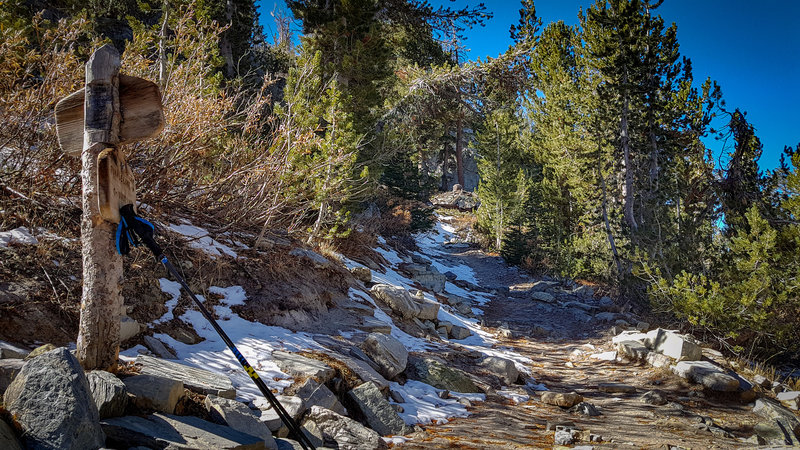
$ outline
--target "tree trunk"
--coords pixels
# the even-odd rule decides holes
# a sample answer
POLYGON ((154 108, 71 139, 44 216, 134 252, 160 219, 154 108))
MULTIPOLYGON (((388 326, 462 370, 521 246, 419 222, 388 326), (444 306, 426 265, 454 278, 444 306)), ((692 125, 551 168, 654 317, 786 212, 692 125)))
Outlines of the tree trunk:
POLYGON ((442 173, 440 189, 442 191, 447 191, 448 189, 447 165, 449 156, 448 147, 448 142, 444 142, 441 154, 442 166, 442 173))
MULTIPOLYGON (((621 129, 620 136, 623 153, 625 173, 624 184, 625 188, 624 199, 624 215, 626 222, 633 232, 638 231, 638 225, 635 218, 634 209, 634 170, 632 166, 628 119, 629 117, 629 93, 626 86, 623 93, 623 104, 621 122, 621 129)), ((627 85, 627 72, 623 77, 623 83, 627 85)))
POLYGON ((460 113, 457 123, 455 152, 457 169, 457 181, 463 188, 465 184, 464 179, 463 156, 463 120, 460 113))
POLYGON ((622 266, 617 249, 614 236, 609 222, 607 210, 607 198, 605 178, 600 169, 599 174, 602 196, 602 213, 608 240, 611 248, 613 257, 618 271, 618 276, 622 277, 623 273, 622 266))
POLYGON ((162 25, 159 36, 159 86, 163 92, 166 85, 167 74, 166 73, 166 64, 167 60, 166 51, 166 38, 168 21, 169 7, 169 2, 165 0, 163 4, 162 13, 162 25))
POLYGON ((234 6, 231 0, 226 0, 225 13, 228 29, 224 32, 222 34, 220 41, 220 52, 225 62, 225 74, 228 78, 232 78, 236 72, 235 67, 231 42, 230 37, 233 25, 233 20, 234 6))
POLYGON ((122 305, 121 287, 123 275, 122 258, 116 253, 115 244, 116 225, 101 218, 98 200, 98 156, 101 151, 115 145, 118 141, 120 119, 118 89, 118 76, 120 65, 120 55, 113 46, 106 44, 93 54, 86 65, 84 148, 81 155, 82 206, 83 210, 81 225, 83 276, 83 286, 79 332, 77 340, 77 357, 85 370, 101 369, 115 371, 119 348, 120 317, 122 305))

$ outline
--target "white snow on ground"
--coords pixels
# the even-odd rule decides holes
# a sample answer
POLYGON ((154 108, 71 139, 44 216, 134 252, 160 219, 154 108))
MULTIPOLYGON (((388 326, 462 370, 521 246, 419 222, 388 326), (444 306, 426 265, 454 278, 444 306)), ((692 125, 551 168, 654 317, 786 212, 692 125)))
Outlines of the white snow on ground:
POLYGON ((608 352, 604 352, 590 355, 591 358, 596 359, 603 361, 613 361, 616 359, 617 353, 616 351, 606 351, 608 352))
POLYGON ((188 223, 178 225, 174 224, 169 224, 169 229, 188 238, 189 238, 189 246, 202 250, 208 254, 213 258, 226 254, 235 258, 238 256, 233 249, 226 245, 221 243, 214 239, 209 235, 208 231, 202 228, 194 226, 188 223))
POLYGON ((11 230, 0 232, 0 247, 7 247, 12 244, 25 245, 34 245, 38 244, 38 240, 30 232, 28 228, 24 227, 19 227, 11 230))
POLYGON ((177 304, 180 297, 180 292, 181 286, 178 282, 170 280, 166 278, 160 278, 159 282, 161 290, 169 295, 170 299, 165 304, 167 311, 162 317, 154 321, 156 324, 171 320, 174 318, 173 310, 177 304))
POLYGON ((409 379, 404 385, 394 382, 390 382, 390 389, 399 393, 407 401, 401 404, 404 410, 400 415, 407 424, 413 424, 446 423, 451 417, 467 417, 469 413, 463 404, 458 403, 458 398, 466 398, 472 401, 485 401, 485 394, 467 394, 454 392, 450 393, 451 398, 443 399, 437 395, 442 390, 421 382, 409 379))
POLYGON ((497 394, 506 398, 507 398, 516 404, 527 402, 530 398, 530 396, 526 394, 521 394, 517 392, 507 389, 503 389, 497 392, 497 394))

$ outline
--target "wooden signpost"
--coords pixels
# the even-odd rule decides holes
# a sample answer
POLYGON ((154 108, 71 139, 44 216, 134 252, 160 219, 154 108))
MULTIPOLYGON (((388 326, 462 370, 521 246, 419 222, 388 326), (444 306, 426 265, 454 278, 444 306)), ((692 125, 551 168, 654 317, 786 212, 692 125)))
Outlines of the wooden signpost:
POLYGON ((122 306, 121 284, 123 279, 122 260, 115 247, 116 224, 120 221, 119 208, 127 204, 135 205, 136 199, 133 173, 118 145, 148 138, 156 135, 163 128, 164 120, 160 94, 155 84, 143 79, 119 74, 121 56, 113 46, 106 44, 93 53, 86 65, 86 81, 85 88, 70 95, 58 102, 55 109, 56 126, 60 145, 66 153, 81 158, 82 202, 81 238, 82 242, 83 288, 77 351, 78 358, 85 370, 97 369, 112 370, 116 368, 119 346, 120 313, 122 306))

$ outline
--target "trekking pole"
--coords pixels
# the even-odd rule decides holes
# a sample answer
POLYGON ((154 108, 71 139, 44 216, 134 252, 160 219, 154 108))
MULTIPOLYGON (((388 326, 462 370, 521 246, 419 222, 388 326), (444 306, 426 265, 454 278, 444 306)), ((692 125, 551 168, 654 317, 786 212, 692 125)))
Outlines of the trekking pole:
POLYGON ((203 315, 229 348, 245 371, 271 405, 291 433, 305 450, 315 450, 315 447, 259 376, 255 370, 238 350, 233 342, 190 289, 185 280, 166 257, 154 238, 154 226, 149 222, 136 215, 133 209, 133 205, 128 204, 120 208, 121 221, 116 234, 116 243, 118 252, 124 255, 128 253, 130 249, 129 245, 138 246, 139 243, 143 243, 174 277, 188 294, 203 315))

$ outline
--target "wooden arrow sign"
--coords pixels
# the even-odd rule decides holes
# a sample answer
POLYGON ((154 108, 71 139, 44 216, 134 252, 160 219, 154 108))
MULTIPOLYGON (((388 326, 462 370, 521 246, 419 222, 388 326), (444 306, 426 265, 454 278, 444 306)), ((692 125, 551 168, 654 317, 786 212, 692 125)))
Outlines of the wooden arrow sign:
MULTIPOLYGON (((161 97, 158 86, 154 83, 145 79, 119 74, 119 98, 121 118, 119 144, 131 143, 157 135, 164 128, 164 118, 161 97)), ((55 108, 56 127, 59 143, 63 151, 72 156, 80 157, 84 141, 84 88, 71 94, 58 102, 55 108)))
POLYGON ((123 206, 129 204, 136 205, 136 196, 133 172, 127 163, 121 150, 113 147, 104 149, 99 155, 97 168, 98 182, 98 200, 100 213, 104 220, 114 223, 120 223, 119 209, 123 206))

